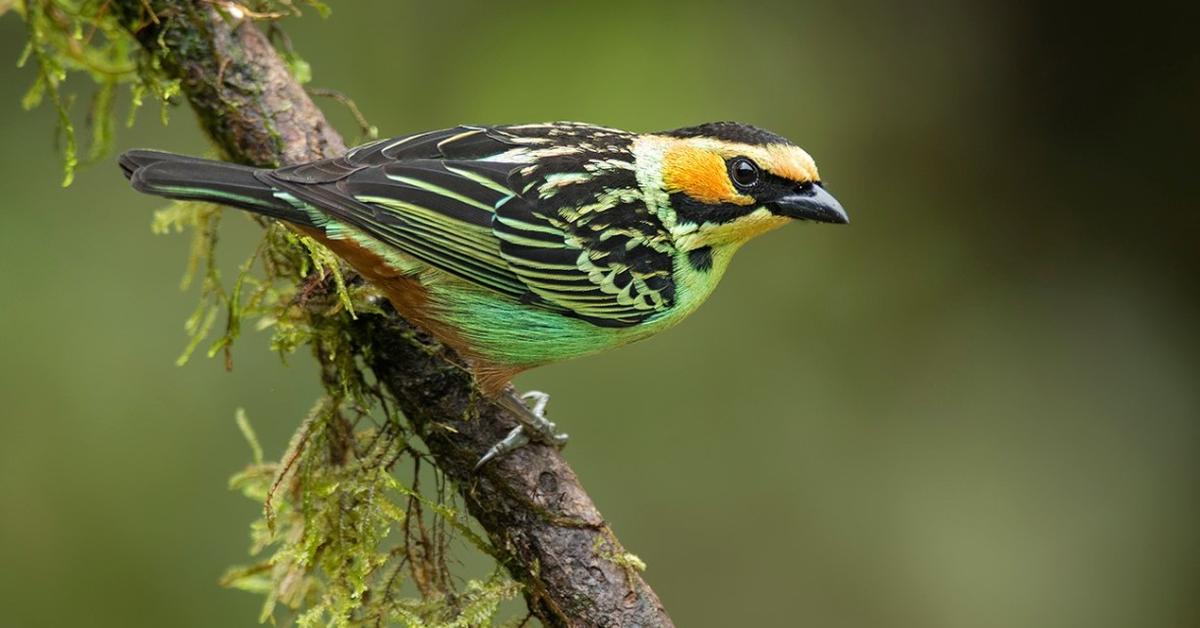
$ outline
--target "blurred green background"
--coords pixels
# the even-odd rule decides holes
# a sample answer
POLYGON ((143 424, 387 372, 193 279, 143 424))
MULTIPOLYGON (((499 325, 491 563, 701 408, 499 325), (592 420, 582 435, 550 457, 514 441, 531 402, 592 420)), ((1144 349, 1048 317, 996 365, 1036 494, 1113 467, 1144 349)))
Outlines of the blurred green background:
MULTIPOLYGON (((624 543, 648 562, 647 576, 680 627, 776 626, 960 628, 1200 626, 1200 332, 1200 195, 1196 183, 1200 49, 1194 44, 1195 6, 1155 18, 1006 2, 865 3, 491 3, 341 2, 327 21, 312 15, 285 26, 314 70, 314 86, 343 90, 387 136, 457 124, 577 119, 642 131, 731 118, 775 130, 809 149, 854 221, 849 227, 797 226, 769 234, 745 249, 708 305, 676 330, 621 351, 528 373, 518 383, 553 393, 552 414, 573 436, 567 455, 624 543)), ((173 367, 196 296, 176 290, 188 247, 185 236, 152 237, 149 214, 162 203, 129 191, 110 157, 62 190, 50 109, 24 113, 18 104, 34 73, 13 67, 25 41, 22 21, 9 14, 0 23, 0 168, 0 265, 7 283, 0 295, 0 620, 3 626, 253 626, 260 598, 216 586, 224 567, 247 560, 247 525, 259 507, 225 488, 226 478, 251 458, 232 416, 245 406, 269 454, 277 454, 319 391, 310 359, 300 354, 285 368, 254 332, 238 342, 233 374, 214 359, 173 367)), ((178 106, 165 129, 149 109, 117 144, 199 153, 208 150, 188 110, 178 106)), ((231 214, 222 228, 222 259, 240 261, 258 237, 252 223, 231 214)), ((348 136, 355 133, 344 110, 325 102, 348 136)))

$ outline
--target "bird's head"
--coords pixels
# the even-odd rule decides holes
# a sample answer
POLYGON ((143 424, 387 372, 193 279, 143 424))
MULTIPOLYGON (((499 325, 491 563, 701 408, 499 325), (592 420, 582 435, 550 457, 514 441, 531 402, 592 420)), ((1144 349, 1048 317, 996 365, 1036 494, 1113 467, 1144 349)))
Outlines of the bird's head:
POLYGON ((836 199, 824 189, 813 159, 802 149, 780 136, 748 125, 729 122, 719 122, 642 136, 634 142, 639 182, 644 190, 659 197, 660 216, 669 227, 680 250, 689 250, 712 246, 739 246, 755 236, 795 220, 835 223, 848 223, 848 216, 836 199))

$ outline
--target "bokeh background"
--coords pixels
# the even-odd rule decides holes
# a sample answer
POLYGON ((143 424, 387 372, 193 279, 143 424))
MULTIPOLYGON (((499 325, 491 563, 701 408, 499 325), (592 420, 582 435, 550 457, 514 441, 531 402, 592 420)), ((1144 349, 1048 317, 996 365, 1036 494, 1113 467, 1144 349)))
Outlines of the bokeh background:
MULTIPOLYGON (((648 562, 647 576, 681 627, 773 626, 969 628, 1182 628, 1200 625, 1200 321, 1199 50, 1194 41, 1195 7, 1118 13, 1006 2, 846 3, 430 3, 336 2, 332 18, 289 21, 285 27, 314 69, 314 85, 344 91, 386 135, 461 124, 577 119, 644 131, 730 118, 771 128, 808 148, 854 220, 848 227, 798 226, 769 234, 745 249, 708 305, 675 331, 613 353, 534 371, 518 383, 553 392, 552 414, 573 436, 568 456, 624 543, 648 562)), ((284 367, 254 332, 238 342, 232 374, 214 359, 173 367, 196 296, 176 289, 188 248, 185 236, 151 236, 150 213, 162 203, 129 191, 110 157, 63 190, 49 109, 23 113, 18 100, 34 74, 12 67, 25 41, 18 17, 0 18, 0 116, 0 270, 0 624, 7 626, 253 626, 260 598, 216 586, 224 567, 247 560, 247 526, 259 508, 224 485, 251 456, 232 418, 244 406, 269 453, 278 453, 319 390, 306 355, 284 367)), ((208 151, 188 109, 178 106, 164 129, 150 109, 117 146, 208 151)), ((246 254, 258 233, 249 221, 231 215, 222 228, 222 258, 232 263, 246 254)), ((349 137, 355 130, 337 104, 324 103, 349 137)))

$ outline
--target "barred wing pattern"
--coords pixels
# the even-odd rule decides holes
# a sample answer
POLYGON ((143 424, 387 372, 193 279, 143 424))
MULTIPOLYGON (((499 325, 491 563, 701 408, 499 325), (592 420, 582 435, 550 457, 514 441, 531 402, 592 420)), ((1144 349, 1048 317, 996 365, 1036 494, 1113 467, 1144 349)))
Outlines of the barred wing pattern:
POLYGON ((378 141, 355 149, 343 157, 260 173, 263 180, 326 215, 331 232, 340 224, 348 225, 425 263, 526 304, 608 327, 631 326, 670 308, 675 300, 671 238, 642 198, 629 150, 632 134, 573 122, 499 127, 462 127, 378 141))

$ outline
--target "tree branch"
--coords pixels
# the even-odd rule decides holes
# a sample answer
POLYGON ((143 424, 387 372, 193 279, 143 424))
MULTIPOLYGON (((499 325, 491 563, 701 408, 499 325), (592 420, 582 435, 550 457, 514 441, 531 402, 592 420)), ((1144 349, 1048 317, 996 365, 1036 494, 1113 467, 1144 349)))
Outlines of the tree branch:
MULTIPOLYGON (((625 557, 625 551, 558 450, 534 444, 489 464, 477 474, 471 469, 482 454, 516 424, 513 418, 486 400, 456 354, 390 310, 383 316, 361 316, 351 329, 353 343, 394 398, 417 433, 421 435, 441 470, 452 479, 471 513, 485 529, 511 575, 524 585, 530 610, 548 626, 672 626, 657 597, 625 557)), ((292 164, 340 154, 346 150, 343 141, 293 78, 265 36, 250 23, 232 23, 204 0, 114 0, 123 22, 145 48, 160 58, 165 72, 177 80, 208 134, 231 160, 265 166, 292 164)))

